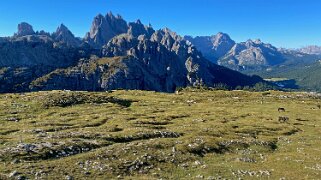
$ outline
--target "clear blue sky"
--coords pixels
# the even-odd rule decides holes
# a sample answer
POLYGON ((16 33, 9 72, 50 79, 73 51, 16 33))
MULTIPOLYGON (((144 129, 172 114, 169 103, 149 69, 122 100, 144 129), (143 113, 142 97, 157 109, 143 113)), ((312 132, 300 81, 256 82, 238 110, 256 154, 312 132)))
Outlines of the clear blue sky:
POLYGON ((226 32, 236 41, 244 41, 250 38, 254 39, 259 38, 264 41, 271 43, 279 47, 283 47, 294 48, 306 45, 321 45, 321 0, 162 0, 158 1, 154 0, 0 0, 0 36, 8 36, 16 32, 17 23, 24 21, 33 25, 35 30, 42 30, 53 32, 60 23, 64 23, 77 36, 82 37, 89 30, 93 17, 99 13, 106 14, 109 10, 116 14, 120 14, 128 21, 133 21, 140 18, 144 24, 151 23, 156 30, 163 27, 168 27, 182 35, 210 35, 219 32, 226 32))

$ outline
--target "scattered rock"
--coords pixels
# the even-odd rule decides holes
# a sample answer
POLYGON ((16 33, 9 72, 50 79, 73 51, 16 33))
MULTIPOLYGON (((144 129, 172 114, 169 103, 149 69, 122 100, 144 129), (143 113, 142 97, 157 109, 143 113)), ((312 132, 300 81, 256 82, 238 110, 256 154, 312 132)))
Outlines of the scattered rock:
POLYGON ((19 175, 20 173, 18 171, 14 171, 10 173, 9 176, 11 178, 19 175))

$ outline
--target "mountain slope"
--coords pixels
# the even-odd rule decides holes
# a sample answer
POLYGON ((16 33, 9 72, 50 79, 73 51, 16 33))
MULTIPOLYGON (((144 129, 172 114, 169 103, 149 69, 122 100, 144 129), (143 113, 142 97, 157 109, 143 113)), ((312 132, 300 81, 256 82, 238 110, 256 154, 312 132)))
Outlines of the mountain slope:
POLYGON ((281 48, 279 49, 270 44, 264 43, 260 40, 249 40, 245 42, 237 43, 230 38, 228 34, 223 33, 219 33, 214 36, 198 36, 194 38, 190 36, 185 36, 184 38, 189 41, 197 47, 202 53, 202 54, 213 62, 226 67, 236 70, 245 72, 253 70, 263 70, 273 66, 280 65, 287 65, 285 66, 296 64, 296 65, 300 64, 313 63, 320 58, 316 55, 319 55, 319 47, 315 46, 311 46, 304 48, 295 50, 283 49, 281 48))
POLYGON ((290 66, 275 67, 271 67, 269 71, 264 71, 248 72, 248 74, 256 74, 268 79, 273 78, 280 78, 284 79, 285 78, 290 80, 294 80, 293 85, 297 86, 297 88, 309 91, 316 91, 321 92, 321 81, 320 77, 321 71, 321 62, 317 62, 311 64, 311 63, 303 65, 302 64, 290 66))
POLYGON ((321 55, 321 47, 319 46, 315 46, 316 45, 312 46, 309 46, 298 49, 298 51, 306 54, 319 55, 321 55))
POLYGON ((218 61, 218 64, 230 67, 244 68, 243 69, 254 67, 274 65, 283 63, 285 60, 281 53, 279 52, 277 48, 274 47, 270 44, 266 44, 262 42, 259 40, 251 41, 253 40, 248 40, 248 41, 240 43, 234 45, 231 50, 218 61))
MULTIPOLYGON (((36 90, 44 90, 61 89, 97 91, 115 89, 137 89, 172 92, 178 87, 206 85, 212 87, 219 83, 234 88, 238 86, 251 86, 264 80, 260 78, 247 76, 212 63, 205 58, 191 43, 167 28, 155 31, 151 25, 146 26, 139 21, 127 23, 120 15, 114 16, 111 12, 106 15, 99 15, 94 18, 90 31, 83 40, 76 38, 68 28, 62 24, 51 34, 44 31, 34 32, 31 25, 24 23, 18 26, 18 32, 12 37, 1 39, 0 56, 0 65, 3 69, 0 79, 5 86, 1 91, 8 92, 36 90), (39 73, 32 73, 36 69, 40 69, 39 73), (25 81, 18 77, 24 76, 25 81), (15 70, 22 69, 22 71, 15 70)), ((222 33, 212 38, 213 45, 217 46, 214 50, 219 54, 227 50, 226 46, 233 46, 227 43, 228 39, 222 33)))
POLYGON ((189 41, 196 46, 196 48, 200 50, 206 58, 215 63, 216 63, 219 58, 223 56, 235 45, 235 41, 234 41, 230 38, 228 34, 222 33, 221 32, 217 34, 212 36, 198 36, 194 38, 190 36, 185 36, 184 38, 189 41))
POLYGON ((128 26, 126 21, 122 19, 121 15, 115 16, 114 16, 111 12, 104 16, 100 14, 94 18, 90 31, 86 35, 84 39, 88 43, 96 48, 99 48, 104 45, 111 39, 115 36, 120 35, 118 34, 126 33, 128 30, 128 26))
POLYGON ((179 36, 167 29, 154 32, 149 40, 144 34, 134 38, 131 34, 124 34, 117 36, 110 40, 108 44, 103 47, 102 51, 102 55, 108 58, 93 58, 89 60, 83 60, 76 66, 65 69, 60 69, 53 72, 32 82, 31 89, 36 90, 66 89, 75 90, 86 90, 95 91, 117 89, 136 89, 172 92, 179 87, 185 87, 191 85, 205 84, 211 86, 218 83, 222 83, 234 88, 237 86, 244 86, 248 85, 252 86, 263 79, 246 76, 242 74, 211 63, 202 57, 200 53, 179 36))

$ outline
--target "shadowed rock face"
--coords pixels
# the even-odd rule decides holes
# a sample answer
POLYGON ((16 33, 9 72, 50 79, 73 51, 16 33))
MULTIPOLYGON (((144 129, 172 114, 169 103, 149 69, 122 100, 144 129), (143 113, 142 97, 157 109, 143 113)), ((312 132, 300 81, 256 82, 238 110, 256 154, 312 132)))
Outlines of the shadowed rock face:
MULTIPOLYGON (((167 28, 155 31, 150 25, 146 26, 139 21, 128 23, 120 17, 109 13, 105 16, 99 15, 95 17, 90 31, 82 41, 74 36, 65 25, 61 24, 54 33, 50 34, 43 31, 33 33, 32 26, 22 25, 16 36, 0 39, 0 67, 8 68, 0 72, 0 81, 7 87, 5 91, 9 92, 16 91, 13 87, 22 84, 18 91, 63 89, 96 91, 116 89, 136 89, 172 92, 178 87, 192 86, 204 84, 208 86, 212 86, 217 83, 222 83, 234 87, 240 85, 252 85, 263 80, 259 78, 253 78, 214 64, 207 60, 191 43, 167 28), (24 81, 17 81, 5 76, 16 77, 25 77, 24 81), (32 73, 36 69, 42 69, 36 73, 32 73), (22 68, 20 72, 15 69, 22 68)), ((224 34, 219 34, 209 40, 216 47, 212 50, 220 54, 235 42, 224 34)))
POLYGON ((0 67, 11 67, 15 68, 20 67, 47 66, 56 67, 54 68, 64 67, 76 64, 80 57, 89 57, 88 55, 91 51, 91 47, 86 46, 86 44, 82 43, 80 39, 76 38, 66 26, 62 24, 57 28, 56 32, 51 34, 44 31, 36 32, 33 31, 32 26, 26 23, 21 23, 18 27, 18 32, 14 36, 5 38, 0 38, 0 67))
POLYGON ((220 57, 224 55, 235 45, 235 41, 232 40, 229 35, 219 32, 221 33, 219 33, 211 38, 213 43, 213 48, 215 52, 217 57, 220 57))
POLYGON ((249 67, 254 66, 252 67, 258 66, 256 67, 265 66, 269 66, 284 63, 285 59, 282 53, 278 51, 279 50, 270 44, 266 44, 262 42, 259 40, 248 40, 248 41, 240 43, 234 45, 230 51, 218 61, 218 64, 234 68, 232 69, 237 69, 241 67, 249 67))
POLYGON ((221 57, 225 55, 235 44, 235 42, 226 34, 221 32, 217 34, 212 36, 198 36, 194 38, 190 36, 185 36, 184 38, 189 41, 196 46, 196 48, 200 50, 204 55, 207 58, 211 61, 217 64, 217 60, 221 57))
POLYGON ((253 78, 214 64, 205 59, 191 44, 175 33, 166 28, 165 29, 156 31, 152 35, 146 34, 140 35, 136 37, 129 31, 128 33, 119 35, 111 39, 102 49, 101 55, 106 58, 93 58, 81 61, 75 66, 64 69, 57 70, 34 81, 30 89, 37 90, 67 89, 74 90, 86 90, 95 91, 117 89, 136 89, 172 92, 178 87, 184 87, 190 85, 195 85, 204 84, 211 86, 217 83, 223 83, 233 87, 240 85, 252 85, 263 80, 259 78, 253 78))
POLYGON ((35 42, 17 41, 13 41, 5 43, 0 46, 0 67, 29 67, 39 65, 58 67, 62 67, 70 65, 77 61, 78 57, 78 50, 76 49, 61 47, 55 47, 53 43, 51 42, 33 41, 35 42))
POLYGON ((147 35, 141 35, 138 37, 134 37, 129 34, 120 35, 114 38, 103 48, 102 52, 103 56, 111 57, 118 56, 132 56, 140 60, 145 63, 151 72, 157 72, 160 76, 164 76, 177 77, 181 81, 182 77, 186 83, 192 85, 202 82, 210 85, 214 78, 209 72, 208 68, 209 64, 197 50, 181 37, 168 29, 162 29, 164 30, 159 30, 153 33, 149 39, 147 35))
POLYGON ((52 35, 55 41, 64 43, 68 45, 69 46, 76 47, 80 45, 81 43, 81 41, 75 37, 71 31, 63 24, 61 24, 57 29, 55 33, 52 35))
POLYGON ((135 21, 137 22, 133 22, 129 23, 129 25, 128 34, 133 35, 131 36, 138 37, 140 35, 147 35, 145 36, 149 37, 155 32, 153 28, 150 25, 148 26, 143 25, 140 20, 135 21))
POLYGON ((115 36, 120 34, 125 33, 128 31, 128 26, 126 21, 122 19, 122 17, 118 15, 119 16, 115 16, 111 13, 109 13, 105 16, 104 16, 100 14, 94 18, 94 20, 91 27, 90 32, 86 34, 84 40, 93 46, 97 48, 101 48, 104 45, 111 39, 115 36))
POLYGON ((35 34, 35 33, 32 26, 29 24, 25 22, 22 22, 22 23, 18 25, 18 31, 15 35, 20 37, 22 36, 31 35, 35 34))

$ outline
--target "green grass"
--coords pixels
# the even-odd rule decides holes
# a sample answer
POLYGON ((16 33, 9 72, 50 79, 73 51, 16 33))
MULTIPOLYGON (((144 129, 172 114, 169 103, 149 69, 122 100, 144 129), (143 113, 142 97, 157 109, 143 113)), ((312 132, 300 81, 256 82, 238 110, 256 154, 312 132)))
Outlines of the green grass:
POLYGON ((69 177, 76 179, 115 179, 119 178, 132 179, 211 179, 222 178, 235 179, 239 178, 246 179, 321 179, 321 120, 319 107, 321 100, 308 94, 302 93, 289 93, 273 91, 268 92, 222 91, 183 90, 178 94, 171 94, 141 91, 85 92, 71 92, 63 91, 37 92, 22 94, 0 94, 0 179, 6 179, 13 170, 17 172, 15 177, 54 179, 63 179, 69 177), (283 124, 278 121, 280 116, 289 117, 289 121, 283 124), (286 112, 278 112, 279 107, 285 108, 286 112))
POLYGON ((245 72, 248 74, 255 74, 260 76, 266 79, 273 79, 270 81, 274 81, 295 80, 295 85, 298 86, 299 90, 312 91, 314 91, 321 92, 321 81, 320 77, 321 69, 321 64, 318 60, 318 62, 307 64, 303 64, 288 66, 281 66, 273 67, 271 71, 265 71, 267 70, 259 71, 245 72))

